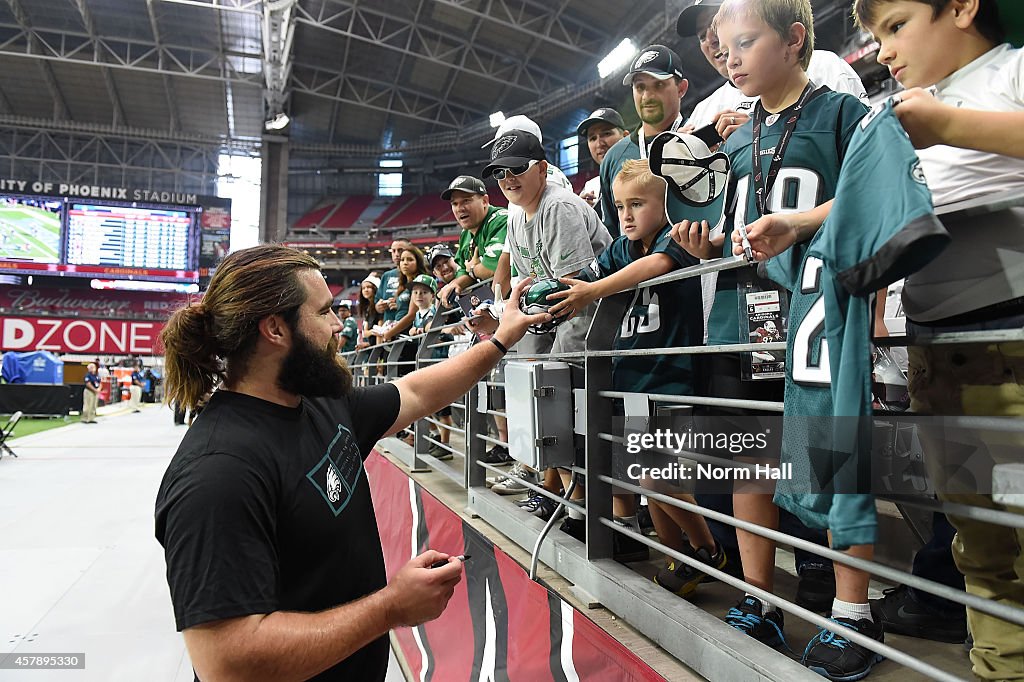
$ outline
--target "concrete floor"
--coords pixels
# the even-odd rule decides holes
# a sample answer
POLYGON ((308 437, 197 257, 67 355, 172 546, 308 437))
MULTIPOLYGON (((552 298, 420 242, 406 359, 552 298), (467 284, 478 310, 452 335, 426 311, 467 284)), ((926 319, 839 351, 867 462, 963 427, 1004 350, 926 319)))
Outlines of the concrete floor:
MULTIPOLYGON (((161 477, 187 427, 174 425, 171 410, 159 405, 145 405, 141 413, 131 413, 121 404, 101 409, 98 425, 75 424, 9 441, 19 458, 0 459, 0 660, 7 654, 85 653, 85 670, 0 670, 0 681, 188 682, 194 678, 181 635, 175 631, 162 551, 153 534, 154 501, 161 477)), ((388 682, 404 680, 394 660, 388 682)))

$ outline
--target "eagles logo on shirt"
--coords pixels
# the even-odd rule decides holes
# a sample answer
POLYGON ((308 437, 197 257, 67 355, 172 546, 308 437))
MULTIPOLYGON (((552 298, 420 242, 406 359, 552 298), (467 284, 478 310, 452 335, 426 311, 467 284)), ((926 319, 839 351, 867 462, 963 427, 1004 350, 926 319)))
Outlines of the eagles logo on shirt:
POLYGON ((328 505, 336 518, 344 511, 361 479, 363 470, 362 461, 354 436, 345 426, 339 424, 337 433, 329 445, 322 459, 305 476, 314 486, 328 505))

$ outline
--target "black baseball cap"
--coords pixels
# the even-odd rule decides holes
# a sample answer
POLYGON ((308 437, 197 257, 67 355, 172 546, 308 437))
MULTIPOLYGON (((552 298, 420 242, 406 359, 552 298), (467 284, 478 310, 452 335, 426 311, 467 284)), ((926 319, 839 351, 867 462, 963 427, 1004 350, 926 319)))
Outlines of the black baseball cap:
POLYGON ((482 177, 486 178, 490 176, 493 171, 500 168, 515 168, 526 165, 530 160, 545 160, 544 150, 535 135, 523 130, 513 129, 495 141, 491 149, 491 162, 482 170, 482 177))
POLYGON ((449 201, 454 191, 462 191, 467 193, 485 195, 488 193, 485 185, 480 179, 467 175, 460 175, 453 180, 445 191, 441 193, 442 200, 449 201))
POLYGON ((426 257, 429 268, 434 268, 434 261, 441 257, 452 258, 454 257, 452 252, 446 245, 438 244, 430 248, 426 257))
POLYGON ((677 20, 676 29, 677 33, 683 37, 694 37, 697 32, 697 21, 702 9, 709 8, 717 8, 723 4, 724 0, 685 0, 683 8, 677 20))
POLYGON ((578 135, 585 136, 589 128, 593 123, 600 122, 608 123, 617 128, 625 130, 626 127, 621 116, 615 109, 609 108, 599 108, 592 112, 585 120, 581 122, 577 128, 578 135))
POLYGON ((679 79, 683 78, 680 58, 676 52, 664 45, 654 44, 645 47, 632 63, 630 70, 623 79, 623 85, 631 86, 635 75, 641 73, 647 74, 660 80, 664 80, 673 76, 679 79))

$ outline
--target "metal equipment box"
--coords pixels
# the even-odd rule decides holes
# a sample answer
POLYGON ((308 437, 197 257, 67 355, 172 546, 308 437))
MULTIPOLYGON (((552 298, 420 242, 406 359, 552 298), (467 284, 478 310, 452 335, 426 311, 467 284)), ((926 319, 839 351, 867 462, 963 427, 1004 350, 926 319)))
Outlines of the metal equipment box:
POLYGON ((538 470, 554 467, 571 466, 575 460, 573 427, 574 423, 573 394, 570 365, 563 362, 525 362, 509 361, 505 368, 505 399, 508 424, 509 452, 514 459, 538 470))

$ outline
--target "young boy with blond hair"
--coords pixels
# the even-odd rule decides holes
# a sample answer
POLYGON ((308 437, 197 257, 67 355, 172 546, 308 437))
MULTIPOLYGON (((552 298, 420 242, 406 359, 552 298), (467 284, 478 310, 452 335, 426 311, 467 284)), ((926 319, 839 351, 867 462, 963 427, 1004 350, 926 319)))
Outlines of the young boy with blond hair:
MULTIPOLYGON (((551 310, 556 316, 564 309, 580 309, 601 298, 633 288, 639 283, 698 263, 670 239, 671 226, 666 215, 666 180, 653 174, 646 159, 627 160, 612 182, 613 203, 622 233, 577 279, 563 279, 572 289, 550 295, 550 300, 563 299, 551 310)), ((699 276, 637 289, 613 347, 617 350, 651 349, 702 345, 703 339, 703 311, 699 276)), ((665 354, 650 356, 624 356, 613 360, 612 383, 613 390, 651 394, 692 395, 699 392, 699 372, 693 355, 665 354)), ((651 500, 651 516, 662 544, 721 570, 725 565, 725 557, 702 516, 651 500)), ((690 565, 674 561, 656 575, 655 582, 678 595, 688 597, 707 576, 690 565)), ((670 484, 657 490, 694 504, 693 496, 670 484)), ((616 478, 627 479, 628 471, 621 457, 614 457, 616 478)), ((624 505, 632 495, 622 495, 616 501, 624 505)), ((641 484, 650 488, 652 482, 644 480, 641 484)))

